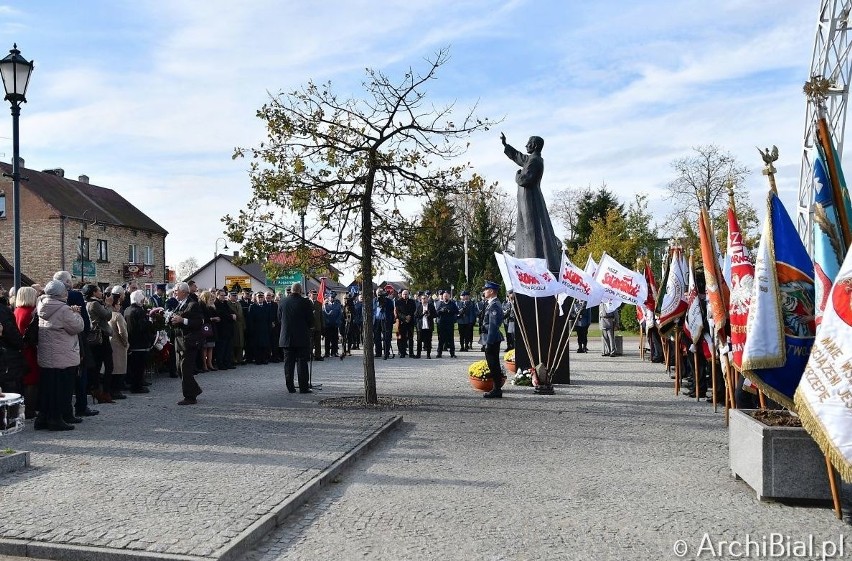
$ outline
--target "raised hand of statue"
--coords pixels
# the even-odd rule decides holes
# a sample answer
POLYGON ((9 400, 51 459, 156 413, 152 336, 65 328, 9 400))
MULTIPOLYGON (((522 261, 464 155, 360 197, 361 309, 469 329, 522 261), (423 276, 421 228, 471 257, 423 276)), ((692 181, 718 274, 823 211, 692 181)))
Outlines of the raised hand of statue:
POLYGON ((500 138, 501 142, 504 147, 507 144, 505 134, 502 132, 501 131, 500 138))

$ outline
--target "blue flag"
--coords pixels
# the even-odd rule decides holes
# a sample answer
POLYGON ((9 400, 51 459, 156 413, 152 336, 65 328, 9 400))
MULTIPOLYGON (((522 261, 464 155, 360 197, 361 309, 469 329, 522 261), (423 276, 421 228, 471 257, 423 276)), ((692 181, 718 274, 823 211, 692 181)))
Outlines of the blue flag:
MULTIPOLYGON (((812 230, 814 250, 813 254, 815 281, 816 325, 820 324, 830 290, 840 268, 846 253, 840 218, 829 175, 828 167, 825 162, 825 154, 818 143, 813 167, 814 175, 814 225, 812 230)), ((845 184, 841 184, 842 193, 846 192, 845 184)))
POLYGON ((767 213, 758 250, 754 282, 747 325, 748 337, 744 345, 742 363, 743 374, 750 379, 770 398, 791 409, 795 409, 793 397, 809 357, 815 334, 815 303, 813 263, 800 239, 793 223, 776 193, 770 192, 767 202, 767 213))

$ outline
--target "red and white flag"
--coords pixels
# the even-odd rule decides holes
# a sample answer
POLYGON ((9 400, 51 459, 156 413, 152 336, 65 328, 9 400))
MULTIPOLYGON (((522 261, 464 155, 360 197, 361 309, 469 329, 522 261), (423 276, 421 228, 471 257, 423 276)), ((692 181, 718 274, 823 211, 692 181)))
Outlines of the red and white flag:
POLYGON ((795 405, 804 427, 817 443, 845 481, 852 481, 852 301, 852 250, 846 256, 827 299, 821 323, 816 332, 815 338, 805 370, 798 384, 794 398, 795 405))
POLYGON ((504 259, 505 267, 500 267, 500 272, 507 287, 511 287, 515 293, 533 297, 542 297, 562 295, 566 294, 566 289, 547 268, 547 263, 545 259, 532 258, 518 259, 504 253, 496 255, 499 263, 500 259, 504 259))
POLYGON ((593 276, 578 267, 563 253, 559 281, 566 290, 568 296, 586 302, 588 307, 592 307, 598 305, 600 301, 602 292, 602 288, 593 276))
POLYGON ((727 254, 730 259, 730 271, 731 287, 729 304, 730 344, 733 364, 737 371, 741 371, 742 363, 742 354, 747 336, 746 328, 754 280, 754 266, 749 259, 735 212, 729 206, 728 213, 728 237, 727 254))
POLYGON ((595 279, 603 288, 603 298, 636 306, 644 304, 648 295, 648 287, 643 275, 625 267, 604 252, 599 264, 595 279))
MULTIPOLYGON (((683 326, 684 332, 694 346, 699 342, 702 334, 703 322, 694 271, 694 257, 690 250, 688 280, 688 290, 686 298, 687 308, 683 326)), ((689 349, 695 353, 695 346, 689 349)))

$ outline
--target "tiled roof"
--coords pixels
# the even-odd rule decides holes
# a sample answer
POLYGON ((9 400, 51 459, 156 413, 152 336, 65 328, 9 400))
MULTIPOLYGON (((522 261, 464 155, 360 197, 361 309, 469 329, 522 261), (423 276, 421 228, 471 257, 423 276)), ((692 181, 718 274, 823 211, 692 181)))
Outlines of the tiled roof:
MULTIPOLYGON (((111 189, 58 176, 54 174, 21 167, 20 174, 28 180, 21 182, 21 188, 31 192, 53 207, 63 216, 79 219, 83 218, 107 225, 115 225, 167 235, 168 232, 115 191, 111 189)), ((11 164, 0 162, 0 172, 12 174, 11 164)))

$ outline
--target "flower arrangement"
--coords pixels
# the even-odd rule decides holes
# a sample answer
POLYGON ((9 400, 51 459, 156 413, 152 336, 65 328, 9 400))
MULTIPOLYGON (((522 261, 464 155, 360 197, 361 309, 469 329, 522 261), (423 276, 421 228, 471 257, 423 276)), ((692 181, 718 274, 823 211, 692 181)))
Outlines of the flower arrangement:
POLYGON ((507 350, 504 355, 504 361, 507 362, 515 362, 515 351, 516 350, 512 349, 511 350, 507 350))
POLYGON ((470 377, 475 378, 481 380, 485 380, 490 378, 490 370, 485 359, 472 363, 469 367, 468 373, 470 377))
POLYGON ((164 308, 160 307, 149 309, 147 313, 149 319, 153 324, 154 331, 158 331, 166 328, 165 312, 164 308))
POLYGON ((531 370, 528 369, 517 372, 513 378, 511 384, 518 386, 531 386, 533 385, 531 373, 531 370))

